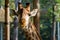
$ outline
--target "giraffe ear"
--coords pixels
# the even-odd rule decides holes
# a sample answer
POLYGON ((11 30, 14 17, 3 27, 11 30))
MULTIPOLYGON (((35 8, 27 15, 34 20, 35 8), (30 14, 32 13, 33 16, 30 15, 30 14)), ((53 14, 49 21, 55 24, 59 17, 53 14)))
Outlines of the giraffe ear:
POLYGON ((18 8, 20 9, 24 8, 23 7, 22 3, 18 2, 18 8))
POLYGON ((26 3, 26 8, 29 12, 30 10, 30 3, 26 3))
POLYGON ((30 15, 33 16, 35 16, 37 14, 38 10, 39 9, 33 9, 33 11, 31 11, 30 15))

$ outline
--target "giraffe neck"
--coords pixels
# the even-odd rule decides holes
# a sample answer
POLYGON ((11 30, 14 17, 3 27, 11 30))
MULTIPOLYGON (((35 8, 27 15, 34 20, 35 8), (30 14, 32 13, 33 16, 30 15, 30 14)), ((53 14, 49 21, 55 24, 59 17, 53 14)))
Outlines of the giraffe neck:
POLYGON ((29 28, 25 28, 24 32, 25 32, 26 39, 29 40, 40 40, 39 34, 38 33, 35 27, 36 26, 34 26, 31 24, 30 23, 27 27, 29 28))

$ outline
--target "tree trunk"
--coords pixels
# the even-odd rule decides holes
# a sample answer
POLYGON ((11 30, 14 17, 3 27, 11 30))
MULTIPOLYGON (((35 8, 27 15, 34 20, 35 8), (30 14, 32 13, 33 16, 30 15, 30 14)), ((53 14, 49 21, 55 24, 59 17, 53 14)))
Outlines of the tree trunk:
POLYGON ((22 0, 15 0, 15 10, 18 11, 18 2, 22 2, 22 0))
POLYGON ((60 40, 60 22, 57 22, 58 32, 58 40, 60 40))
POLYGON ((53 17, 53 21, 52 25, 53 23, 52 28, 52 39, 50 40, 56 40, 56 23, 54 18, 53 17))
POLYGON ((39 9, 37 15, 33 18, 35 27, 36 27, 40 34, 40 7, 39 0, 33 0, 33 9, 37 9, 35 8, 39 9))
POLYGON ((9 17, 9 0, 5 0, 5 27, 4 31, 5 35, 4 34, 5 38, 4 40, 10 40, 10 28, 9 24, 10 26, 9 17))
MULTIPOLYGON (((54 18, 54 25, 53 36, 53 40, 56 40, 56 18, 54 13, 54 17, 53 20, 54 18)), ((54 12, 55 12, 56 9, 55 8, 56 5, 54 5, 54 12)))
POLYGON ((1 24, 0 29, 0 37, 1 39, 0 40, 3 40, 3 27, 1 22, 0 26, 1 24))
MULTIPOLYGON (((13 15, 15 16, 14 18, 13 25, 14 23, 14 28, 13 31, 14 29, 13 34, 13 40, 18 40, 18 19, 17 15, 13 15)), ((15 0, 15 9, 17 13, 18 10, 18 0, 15 0)))
POLYGON ((16 15, 13 22, 14 22, 14 31, 13 36, 13 40, 18 40, 18 17, 16 15))
POLYGON ((52 30, 51 33, 52 31, 51 40, 56 40, 56 24, 55 13, 54 15, 55 9, 53 4, 52 10, 53 8, 53 14, 51 15, 53 15, 52 19, 53 17, 52 22, 52 30))
POLYGON ((33 0, 33 9, 36 9, 37 7, 38 11, 36 15, 33 19, 34 20, 34 24, 38 31, 40 36, 40 40, 42 40, 40 33, 40 5, 39 0, 33 0))

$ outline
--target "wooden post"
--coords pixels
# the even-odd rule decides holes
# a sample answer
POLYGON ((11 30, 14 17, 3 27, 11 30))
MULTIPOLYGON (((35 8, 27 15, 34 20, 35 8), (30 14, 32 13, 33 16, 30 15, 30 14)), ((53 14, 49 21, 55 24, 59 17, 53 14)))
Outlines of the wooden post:
POLYGON ((4 31, 5 35, 3 36, 5 36, 4 40, 10 40, 10 28, 9 23, 10 25, 9 18, 9 0, 5 0, 5 27, 4 31))

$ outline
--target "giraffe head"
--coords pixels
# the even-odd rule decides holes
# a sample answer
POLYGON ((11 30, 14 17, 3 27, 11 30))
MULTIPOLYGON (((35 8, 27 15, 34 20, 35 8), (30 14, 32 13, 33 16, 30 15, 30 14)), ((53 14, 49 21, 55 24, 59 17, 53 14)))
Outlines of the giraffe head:
POLYGON ((20 11, 19 9, 20 13, 19 16, 20 14, 20 23, 23 29, 24 28, 27 26, 28 26, 30 17, 35 16, 38 10, 39 9, 34 9, 34 10, 30 12, 30 3, 26 3, 26 8, 23 7, 21 3, 20 2, 19 7, 20 11))

